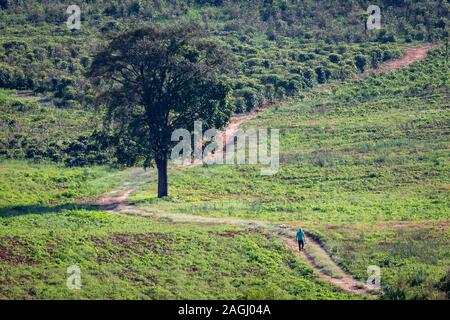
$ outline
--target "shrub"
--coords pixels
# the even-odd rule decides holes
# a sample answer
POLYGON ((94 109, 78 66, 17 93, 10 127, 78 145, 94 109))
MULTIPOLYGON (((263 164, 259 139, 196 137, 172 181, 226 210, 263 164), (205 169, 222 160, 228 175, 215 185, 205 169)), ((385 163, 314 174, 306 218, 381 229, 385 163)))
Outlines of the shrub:
POLYGON ((246 88, 242 90, 238 93, 242 96, 245 102, 245 109, 246 111, 250 111, 252 110, 260 104, 260 97, 258 93, 255 89, 251 88, 246 88))
POLYGON ((314 86, 316 81, 317 81, 316 77, 316 73, 311 69, 308 68, 303 70, 303 75, 305 87, 309 87, 310 88, 314 86))
POLYGON ((450 269, 449 269, 444 277, 442 277, 437 286, 437 288, 445 293, 447 298, 450 299, 450 269))
POLYGON ((14 71, 12 67, 6 64, 0 64, 0 87, 7 88, 13 88, 15 87, 14 76, 14 71))
POLYGON ((297 60, 300 62, 305 62, 310 60, 314 60, 316 56, 317 55, 306 53, 299 53, 298 56, 297 60))
POLYGON ((334 53, 330 54, 328 58, 330 62, 335 63, 336 63, 336 64, 340 62, 340 56, 337 54, 334 53))
POLYGON ((367 64, 367 60, 366 56, 360 54, 355 57, 355 63, 356 67, 361 71, 359 72, 364 72, 367 64))
POLYGON ((406 293, 404 287, 392 286, 386 286, 388 287, 384 288, 383 294, 381 298, 387 300, 405 300, 406 298, 406 293))
POLYGON ((329 79, 331 75, 331 71, 327 68, 323 66, 322 66, 315 68, 315 72, 317 76, 317 82, 320 84, 324 84, 329 79))
POLYGON ((371 67, 375 69, 378 68, 383 60, 383 53, 381 50, 377 49, 371 53, 371 67))
POLYGON ((377 38, 377 40, 383 43, 392 43, 397 41, 395 36, 391 33, 385 30, 381 30, 377 38))

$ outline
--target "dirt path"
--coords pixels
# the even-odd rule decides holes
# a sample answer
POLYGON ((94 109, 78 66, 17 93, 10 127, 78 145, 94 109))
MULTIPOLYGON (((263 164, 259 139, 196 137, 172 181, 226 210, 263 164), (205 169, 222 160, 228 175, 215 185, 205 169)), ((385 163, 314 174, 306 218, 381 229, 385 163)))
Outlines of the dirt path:
POLYGON ((293 230, 278 226, 274 226, 267 222, 226 217, 222 218, 208 217, 185 214, 177 214, 155 211, 145 208, 141 208, 127 204, 126 200, 132 192, 131 189, 125 189, 123 194, 115 197, 109 196, 100 199, 106 199, 109 203, 102 206, 106 210, 112 210, 117 213, 122 214, 145 217, 150 217, 176 223, 191 223, 215 225, 222 224, 244 227, 247 229, 261 228, 267 230, 283 239, 289 249, 303 257, 305 261, 317 274, 320 279, 336 286, 345 292, 357 295, 376 298, 376 293, 372 291, 363 283, 356 280, 340 268, 331 258, 318 242, 308 236, 306 240, 307 245, 304 252, 299 252, 297 244, 293 239, 293 230))
POLYGON ((318 274, 319 278, 340 288, 345 292, 363 296, 376 297, 376 292, 367 287, 364 283, 355 279, 350 275, 343 271, 331 258, 328 254, 317 241, 310 237, 306 236, 306 243, 305 250, 301 252, 298 251, 298 245, 294 239, 285 237, 283 240, 291 250, 298 252, 303 257, 310 267, 312 267, 318 274))
POLYGON ((207 158, 202 161, 196 161, 192 163, 187 163, 177 166, 184 168, 188 167, 201 165, 205 162, 211 161, 217 158, 223 158, 223 154, 227 146, 235 143, 235 138, 237 135, 239 130, 244 123, 252 119, 265 110, 271 107, 274 104, 265 104, 267 105, 260 106, 249 112, 233 115, 230 120, 226 128, 222 130, 222 143, 224 148, 220 151, 213 154, 208 155, 207 158))
MULTIPOLYGON (((376 297, 376 293, 369 288, 363 283, 355 279, 340 268, 332 259, 319 242, 309 236, 306 238, 307 244, 305 252, 299 252, 297 244, 294 240, 292 234, 292 230, 277 226, 272 226, 267 223, 259 221, 244 220, 236 218, 216 218, 182 214, 174 214, 158 212, 151 212, 144 209, 128 204, 128 199, 130 195, 141 187, 134 181, 128 186, 114 190, 112 192, 97 199, 96 204, 105 210, 113 210, 118 213, 132 215, 147 216, 151 216, 158 219, 168 219, 174 222, 184 223, 226 224, 244 226, 247 228, 267 228, 272 232, 281 237, 286 244, 291 250, 300 254, 311 268, 318 274, 319 278, 338 287, 346 292, 362 296, 367 296, 376 297)), ((368 70, 365 74, 357 76, 356 79, 361 79, 372 73, 378 74, 391 71, 408 66, 415 62, 420 61, 426 58, 429 51, 435 48, 435 45, 424 45, 406 48, 403 56, 398 59, 385 63, 379 68, 375 70, 368 70)), ((242 124, 255 117, 270 106, 263 106, 251 112, 233 116, 225 131, 223 138, 224 147, 225 146, 235 142, 230 139, 235 136, 242 124)), ((131 176, 137 177, 143 173, 134 173, 131 176)), ((181 166, 183 167, 197 165, 197 163, 181 166)))
POLYGON ((385 63, 380 66, 380 68, 376 69, 376 74, 393 71, 410 65, 413 63, 426 59, 429 51, 433 49, 438 47, 437 45, 433 45, 423 45, 419 46, 409 47, 405 49, 405 54, 399 58, 385 63))
MULTIPOLYGON (((370 69, 363 73, 355 76, 354 79, 358 79, 361 80, 374 73, 377 74, 394 71, 401 68, 406 67, 416 62, 426 59, 429 51, 438 47, 438 45, 432 44, 427 45, 413 46, 404 48, 404 53, 400 58, 380 64, 382 65, 377 69, 370 69)), ((242 124, 252 119, 262 112, 273 106, 275 104, 269 104, 257 108, 253 111, 236 115, 231 118, 227 127, 225 128, 223 136, 223 145, 225 146, 234 143, 233 138, 237 133, 242 124)), ((327 90, 329 84, 324 84, 319 90, 323 91, 327 90)), ((223 155, 220 153, 212 157, 219 157, 223 155)), ((200 163, 196 163, 197 166, 200 163)))
POLYGON ((128 189, 116 189, 112 191, 112 192, 101 197, 96 201, 96 205, 98 205, 101 209, 106 210, 108 211, 113 210, 120 206, 126 205, 128 203, 128 199, 131 194, 137 190, 138 189, 132 188, 128 189))
POLYGON ((109 211, 128 204, 128 200, 131 194, 140 189, 144 185, 146 181, 145 170, 137 168, 132 168, 127 170, 129 171, 128 182, 121 187, 114 189, 110 192, 101 196, 101 197, 95 199, 94 204, 100 207, 101 209, 109 211))
POLYGON ((402 56, 396 59, 382 63, 379 68, 375 69, 371 68, 365 71, 364 73, 356 75, 354 78, 356 80, 362 80, 373 74, 378 75, 384 73, 391 72, 397 70, 401 68, 407 67, 412 64, 424 60, 427 56, 429 51, 438 47, 438 45, 430 44, 426 45, 414 46, 404 48, 402 56))

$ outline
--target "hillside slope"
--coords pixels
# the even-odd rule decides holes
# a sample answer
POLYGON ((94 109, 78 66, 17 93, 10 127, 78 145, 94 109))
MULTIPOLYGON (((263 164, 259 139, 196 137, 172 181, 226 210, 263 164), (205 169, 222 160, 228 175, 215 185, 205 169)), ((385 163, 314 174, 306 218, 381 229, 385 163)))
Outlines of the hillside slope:
POLYGON ((164 24, 188 21, 199 24, 209 36, 218 40, 236 56, 237 73, 228 79, 233 91, 232 102, 237 113, 250 111, 259 106, 275 103, 306 92, 318 85, 332 81, 345 79, 400 56, 402 47, 413 41, 438 41, 444 38, 448 22, 449 8, 447 1, 380 2, 383 20, 383 30, 365 30, 369 1, 338 1, 335 6, 326 1, 198 1, 134 1, 80 1, 82 23, 81 29, 72 31, 67 28, 67 7, 71 1, 52 2, 44 1, 17 1, 7 0, 0 7, 0 88, 11 89, 0 94, 0 127, 3 133, 0 139, 0 156, 4 158, 47 159, 72 165, 90 165, 116 161, 112 154, 97 147, 94 131, 100 127, 97 110, 93 110, 94 91, 85 75, 94 54, 114 34, 134 27, 157 23, 164 24), (23 92, 28 99, 15 97, 23 92), (60 111, 61 107, 74 112, 60 111))
POLYGON ((71 31, 66 27, 68 1, 0 0, 0 299, 361 299, 367 292, 358 287, 367 280, 369 266, 381 267, 381 299, 450 299, 449 125, 449 96, 450 75, 444 43, 448 29, 449 1, 379 1, 382 12, 383 30, 365 31, 369 0, 305 1, 169 0, 81 1, 82 29, 71 31), (274 176, 260 176, 260 165, 171 166, 169 178, 170 198, 156 199, 155 170, 126 169, 115 166, 115 157, 109 148, 101 148, 96 138, 102 123, 102 110, 94 108, 94 92, 85 74, 96 51, 105 44, 110 36, 137 26, 176 23, 183 21, 196 22, 210 36, 234 53, 237 73, 227 79, 232 89, 232 101, 239 118, 233 127, 281 129, 280 171, 274 176), (303 256, 293 251, 291 238, 298 227, 303 227, 312 243, 303 256), (67 271, 70 266, 81 267, 82 290, 70 290, 67 286, 67 271), (424 48, 434 47, 426 59, 421 62, 399 57, 410 47, 416 47, 419 58, 425 57, 424 48))
POLYGON ((385 298, 416 299, 445 297, 448 265, 449 227, 449 210, 448 177, 450 172, 448 144, 450 117, 448 110, 449 92, 449 72, 446 66, 445 50, 439 49, 433 51, 426 60, 395 72, 353 81, 317 91, 298 103, 287 103, 259 114, 245 124, 245 128, 281 128, 281 168, 277 175, 270 177, 260 176, 258 166, 230 166, 224 165, 190 168, 182 170, 173 168, 171 176, 171 199, 160 202, 153 197, 154 186, 150 184, 131 197, 131 201, 149 213, 169 212, 173 213, 217 217, 234 217, 263 220, 286 224, 291 227, 303 226, 321 240, 329 254, 346 270, 359 279, 365 279, 367 266, 374 264, 383 268, 386 294, 385 298))

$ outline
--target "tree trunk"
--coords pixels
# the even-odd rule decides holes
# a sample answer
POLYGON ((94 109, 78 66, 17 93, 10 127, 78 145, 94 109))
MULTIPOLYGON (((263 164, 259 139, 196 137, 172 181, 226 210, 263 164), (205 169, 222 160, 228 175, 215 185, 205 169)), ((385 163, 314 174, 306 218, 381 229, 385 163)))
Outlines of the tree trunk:
POLYGON ((168 172, 167 170, 168 162, 167 158, 162 158, 164 159, 157 160, 156 163, 158 174, 158 198, 162 198, 166 196, 168 196, 168 172))

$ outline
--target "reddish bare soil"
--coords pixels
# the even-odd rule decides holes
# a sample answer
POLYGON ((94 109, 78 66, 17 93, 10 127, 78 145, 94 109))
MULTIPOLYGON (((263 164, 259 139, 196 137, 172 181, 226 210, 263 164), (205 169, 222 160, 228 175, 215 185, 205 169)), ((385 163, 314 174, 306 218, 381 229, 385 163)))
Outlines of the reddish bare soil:
POLYGON ((2 261, 13 264, 21 264, 32 265, 34 262, 30 255, 31 253, 31 249, 29 245, 24 242, 18 237, 4 237, 0 239, 0 261, 2 261))
POLYGON ((127 204, 128 197, 137 189, 133 188, 129 188, 131 189, 118 189, 114 190, 109 194, 103 196, 99 198, 96 202, 97 205, 101 208, 108 211, 116 208, 119 206, 127 204))
POLYGON ((381 67, 377 69, 377 73, 388 72, 396 70, 410 65, 413 63, 426 59, 428 52, 433 49, 437 47, 437 45, 423 45, 421 46, 409 47, 405 49, 405 54, 401 57, 397 59, 387 62, 381 65, 381 67))

